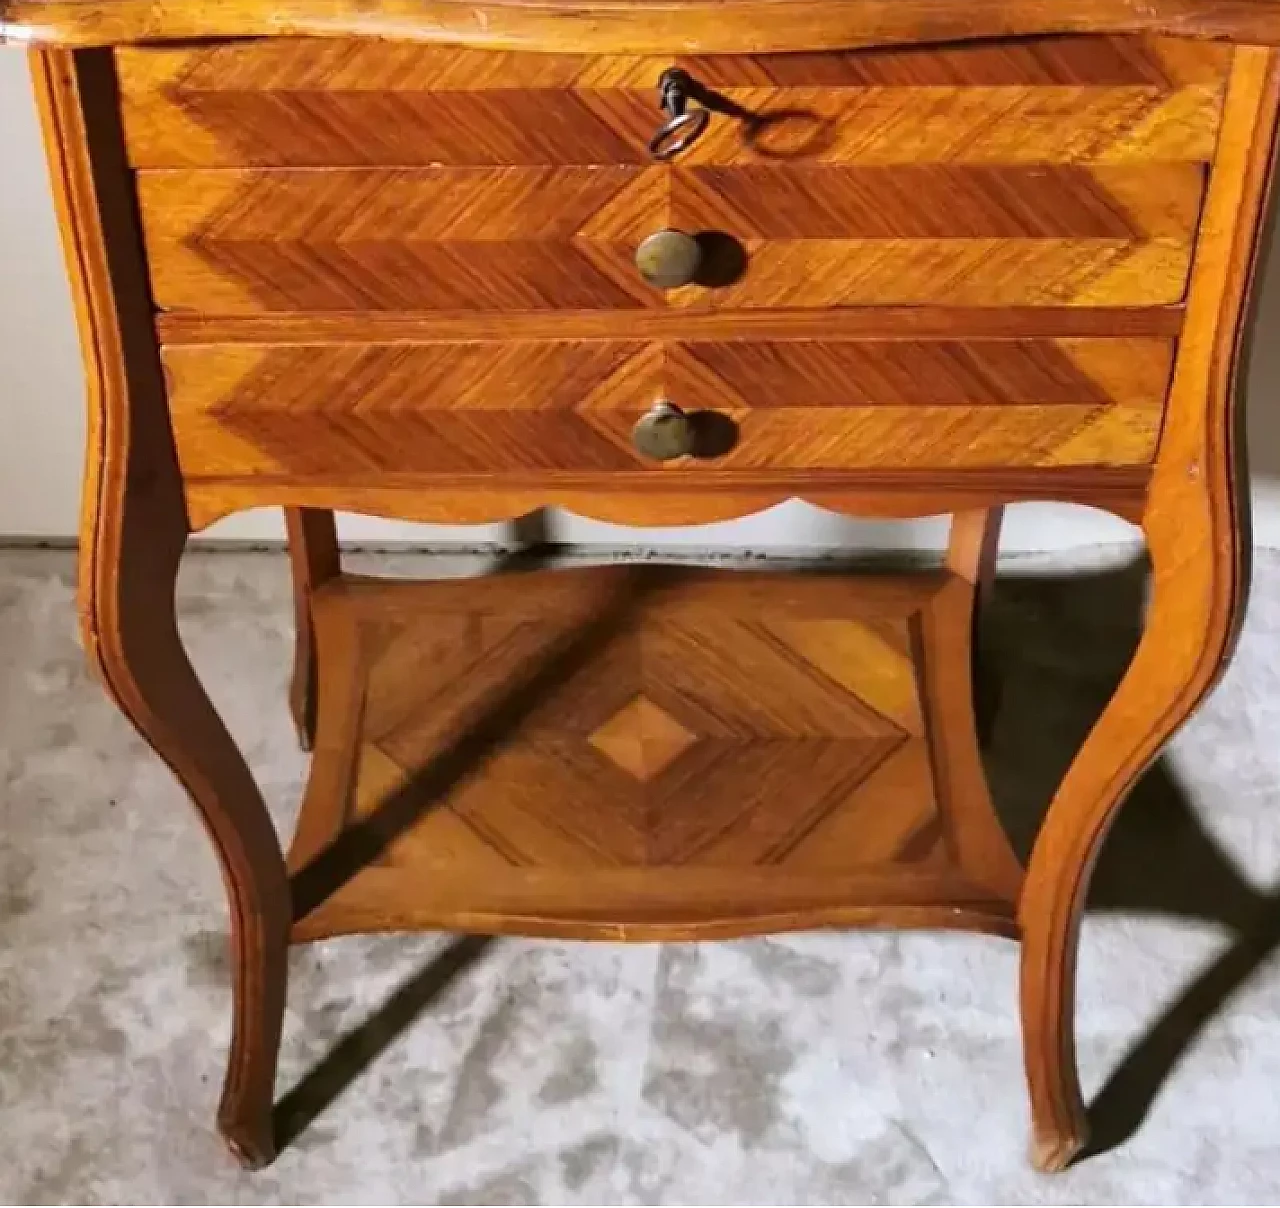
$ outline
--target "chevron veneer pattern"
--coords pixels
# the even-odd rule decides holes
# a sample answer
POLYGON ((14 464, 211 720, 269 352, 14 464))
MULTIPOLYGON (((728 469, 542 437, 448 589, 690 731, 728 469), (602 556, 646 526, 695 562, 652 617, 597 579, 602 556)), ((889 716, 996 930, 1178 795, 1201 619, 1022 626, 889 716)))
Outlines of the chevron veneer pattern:
POLYGON ((356 166, 645 164, 656 117, 655 94, 660 72, 675 64, 734 103, 764 118, 753 127, 719 118, 683 162, 726 163, 773 158, 864 163, 1142 161, 1203 160, 1210 158, 1230 51, 1226 46, 1139 37, 1039 38, 959 47, 751 57, 657 58, 502 52, 371 41, 278 39, 169 49, 127 48, 117 51, 129 154, 139 167, 230 166, 356 166))
POLYGON ((1040 305, 1158 304, 1176 302, 1183 292, 1202 183, 1199 164, 1146 167, 827 169, 665 169, 481 169, 389 171, 156 173, 139 178, 157 300, 162 307, 217 312, 312 310, 522 310, 704 306, 793 307, 859 304, 1040 305), (744 245, 746 270, 739 280, 719 289, 693 285, 667 294, 646 285, 633 267, 634 248, 646 234, 668 225, 727 234, 744 245))
POLYGON ((844 470, 870 468, 1141 465, 1153 457, 1172 360, 1173 341, 1157 339, 843 340, 814 338, 671 343, 601 339, 402 344, 182 345, 163 349, 179 458, 188 479, 258 476, 314 481, 356 473, 599 471, 658 468, 633 449, 630 428, 657 399, 667 398, 689 412, 713 411, 737 426, 731 448, 716 448, 708 464, 730 469, 844 470))
POLYGON ((411 45, 292 42, 119 52, 128 141, 135 163, 157 301, 162 308, 217 313, 354 310, 481 311, 698 307, 831 307, 849 305, 1060 306, 1165 305, 1182 298, 1208 161, 1213 152, 1228 56, 1221 47, 1137 38, 1065 39, 943 50, 692 60, 687 69, 739 112, 713 115, 707 133, 671 166, 654 166, 644 148, 660 119, 653 87, 666 60, 459 51, 411 45), (745 271, 664 294, 641 281, 632 260, 643 237, 667 226, 730 237, 742 246, 745 271))
POLYGON ((736 168, 590 167, 153 172, 140 175, 139 190, 157 300, 165 308, 218 312, 358 310, 519 310, 725 306, 818 307, 859 304, 1038 305, 1165 304, 1182 296, 1204 178, 1202 164, 1147 165, 800 167, 771 164, 736 168), (745 273, 717 289, 695 284, 666 294, 645 284, 633 265, 635 246, 649 233, 667 226, 728 236, 744 248, 745 273))

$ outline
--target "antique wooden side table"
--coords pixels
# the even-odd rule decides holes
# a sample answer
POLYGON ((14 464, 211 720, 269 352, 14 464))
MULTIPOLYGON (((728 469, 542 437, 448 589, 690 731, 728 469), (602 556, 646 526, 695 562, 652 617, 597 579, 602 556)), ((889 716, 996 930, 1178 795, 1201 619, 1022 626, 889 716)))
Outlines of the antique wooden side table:
POLYGON ((1086 1137, 1072 1044, 1074 949, 1091 864, 1120 800, 1221 671, 1240 616, 1247 558, 1234 392, 1278 115, 1280 6, 1270 0, 105 0, 0 0, 3 40, 30 48, 85 353, 91 418, 80 567, 84 644, 108 691, 189 792, 217 850, 230 899, 235 1025, 218 1123, 244 1164, 268 1162, 288 944, 351 932, 429 928, 626 940, 700 939, 818 926, 891 925, 977 929, 1018 939, 1035 1164, 1060 1169, 1086 1137), (1001 505, 1023 499, 1077 500, 1140 523, 1154 564, 1149 616, 1131 667, 1060 785, 1024 870, 993 815, 979 757, 969 636, 992 568, 1001 505), (910 576, 764 573, 645 567, 517 572, 463 582, 380 582, 341 571, 333 508, 415 520, 484 521, 556 505, 626 524, 685 524, 740 516, 793 496, 867 516, 954 515, 944 567, 910 576), (298 605, 294 711, 314 764, 287 856, 246 766, 183 654, 174 619, 174 575, 188 535, 241 508, 287 508, 298 605))

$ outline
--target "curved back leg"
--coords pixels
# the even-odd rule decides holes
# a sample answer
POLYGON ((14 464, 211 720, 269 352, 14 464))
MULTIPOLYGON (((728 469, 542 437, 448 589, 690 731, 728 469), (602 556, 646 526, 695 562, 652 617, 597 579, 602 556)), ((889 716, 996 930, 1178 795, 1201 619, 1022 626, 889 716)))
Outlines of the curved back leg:
POLYGON ((333 511, 302 508, 285 508, 285 515, 288 549, 290 559, 295 620, 295 649, 290 691, 290 708, 301 748, 309 752, 314 744, 317 713, 318 676, 317 651, 311 605, 314 590, 341 574, 341 560, 333 511))
POLYGON ((1022 939, 1021 996, 1025 1059, 1033 1117, 1032 1162, 1045 1171, 1063 1168, 1086 1142, 1087 1127, 1075 1061, 1073 1027, 1075 962, 1080 918, 1095 857, 1126 793, 1213 685, 1229 657, 1244 606, 1249 542, 1234 437, 1234 368, 1255 256, 1257 228, 1268 189, 1279 80, 1274 53, 1267 49, 1237 49, 1225 104, 1222 141, 1206 199, 1203 232, 1193 266, 1186 321, 1143 524, 1152 564, 1152 589, 1144 633, 1127 673, 1063 779, 1037 837, 1019 905, 1022 939))
POLYGON ((33 76, 55 176, 89 387, 89 440, 81 534, 80 597, 82 634, 89 659, 108 691, 142 737, 170 767, 194 803, 213 844, 226 886, 230 911, 234 1006, 230 1055, 218 1118, 221 1132, 244 1165, 260 1166, 274 1157, 272 1102, 286 985, 286 956, 291 915, 289 885, 279 841, 253 777, 190 665, 176 624, 174 587, 189 525, 151 325, 152 319, 114 104, 114 76, 109 52, 80 53, 46 50, 32 55, 33 76))

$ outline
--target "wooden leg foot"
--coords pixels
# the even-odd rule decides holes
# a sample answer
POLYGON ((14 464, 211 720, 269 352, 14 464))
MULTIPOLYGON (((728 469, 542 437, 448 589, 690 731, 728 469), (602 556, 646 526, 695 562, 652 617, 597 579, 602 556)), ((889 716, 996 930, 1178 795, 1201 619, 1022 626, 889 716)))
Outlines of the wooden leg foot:
POLYGON ((275 1160, 277 1153, 272 1117, 269 1111, 265 1117, 255 1120, 219 1121, 218 1129, 233 1157, 244 1170, 253 1171, 265 1168, 275 1160))
POLYGON ((295 710, 294 715, 294 722, 299 748, 305 753, 310 754, 313 750, 314 742, 311 725, 306 725, 295 710))
POLYGON ((315 691, 313 655, 309 651, 306 655, 295 653, 294 671, 290 689, 290 712, 299 748, 310 755, 314 748, 315 724, 315 691))
POLYGON ((1065 1170, 1084 1147, 1088 1139, 1087 1126, 1066 1134, 1034 1131, 1028 1159, 1032 1166, 1041 1173, 1057 1173, 1065 1170))
POLYGON ((287 988, 288 921, 273 915, 260 920, 252 919, 233 938, 233 979, 235 1010, 227 1073, 217 1117, 219 1130, 237 1160, 245 1169, 257 1169, 269 1164, 277 1154, 273 1114, 275 1078, 287 988))

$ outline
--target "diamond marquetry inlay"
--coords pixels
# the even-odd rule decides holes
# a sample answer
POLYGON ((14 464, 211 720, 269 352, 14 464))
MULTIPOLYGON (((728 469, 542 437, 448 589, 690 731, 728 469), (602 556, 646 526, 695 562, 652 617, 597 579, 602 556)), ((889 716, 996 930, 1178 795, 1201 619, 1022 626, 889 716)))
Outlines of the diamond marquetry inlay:
POLYGON ((640 693, 588 738, 590 744, 621 768, 643 782, 662 772, 697 741, 697 736, 640 693))
POLYGON ((372 614, 359 627, 358 652, 367 686, 357 733, 337 744, 360 752, 349 816, 382 831, 387 813, 412 808, 414 817, 391 828, 383 866, 519 868, 726 867, 785 865, 812 870, 936 859, 942 834, 934 798, 911 636, 918 601, 904 601, 888 614, 845 616, 846 596, 836 590, 805 608, 778 577, 762 576, 747 596, 703 603, 702 583, 737 585, 746 578, 653 570, 654 595, 626 596, 626 624, 600 626, 618 601, 591 595, 586 585, 611 579, 582 576, 582 598, 553 596, 556 583, 575 581, 569 572, 526 578, 515 594, 504 584, 469 583, 456 612, 372 614), (479 733, 457 750, 451 735, 479 733))
POLYGON ((956 579, 944 574, 897 577, 807 576, 656 566, 618 566, 516 573, 420 584, 352 582, 316 593, 317 642, 338 685, 321 703, 312 776, 291 855, 309 934, 325 934, 337 912, 367 929, 408 917, 393 901, 413 901, 414 921, 484 929, 501 915, 552 935, 563 918, 624 921, 628 932, 602 929, 609 939, 633 938, 674 918, 710 919, 715 925, 823 903, 892 900, 965 909, 998 896, 1001 927, 1017 886, 1017 864, 1008 857, 1007 890, 966 871, 973 849, 956 845, 955 814, 980 830, 983 858, 1003 840, 995 823, 976 814, 985 794, 978 765, 939 766, 929 733, 931 702, 939 674, 968 676, 970 616, 956 579), (931 653, 955 663, 949 671, 932 670, 931 653))

